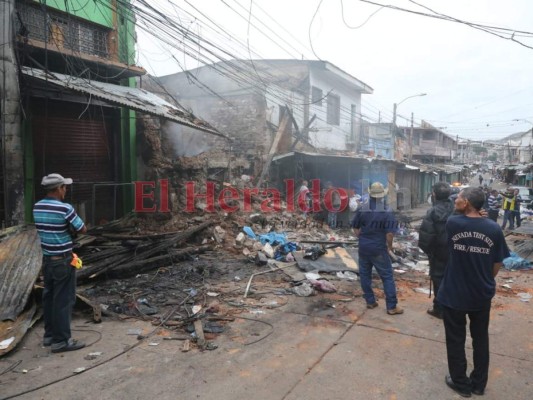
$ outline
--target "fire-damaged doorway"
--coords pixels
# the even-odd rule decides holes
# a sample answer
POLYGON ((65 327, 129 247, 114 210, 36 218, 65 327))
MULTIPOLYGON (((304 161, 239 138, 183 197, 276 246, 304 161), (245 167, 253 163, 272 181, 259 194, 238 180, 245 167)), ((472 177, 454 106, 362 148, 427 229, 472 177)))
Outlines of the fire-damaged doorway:
MULTIPOLYGON (((75 205, 80 214, 87 221, 93 221, 97 224, 115 219, 120 195, 114 186, 107 185, 117 181, 118 160, 117 145, 117 133, 118 126, 115 122, 119 109, 101 106, 88 106, 82 103, 57 101, 48 99, 32 98, 30 102, 30 127, 33 146, 33 194, 32 203, 43 197, 45 194, 40 184, 42 177, 53 172, 75 180, 67 192, 67 201, 75 205)), ((27 160, 27 165, 31 164, 32 160, 27 160)))

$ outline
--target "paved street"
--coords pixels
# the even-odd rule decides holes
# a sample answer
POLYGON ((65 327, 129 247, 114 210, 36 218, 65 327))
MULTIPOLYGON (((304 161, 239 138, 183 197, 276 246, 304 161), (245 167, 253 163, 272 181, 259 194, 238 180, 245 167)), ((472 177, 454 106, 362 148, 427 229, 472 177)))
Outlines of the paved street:
MULTIPOLYGON (((426 294, 415 292, 415 288, 428 286, 427 277, 422 275, 398 278, 400 305, 406 310, 404 315, 390 316, 385 313, 382 295, 379 308, 371 310, 365 308, 358 282, 343 283, 333 280, 340 292, 304 298, 276 294, 271 287, 287 287, 280 272, 277 278, 253 283, 263 288, 254 298, 257 306, 244 309, 226 304, 222 298, 218 303, 232 310, 228 315, 236 318, 227 324, 225 332, 209 339, 219 348, 201 352, 194 347, 188 352, 181 352, 183 341, 163 339, 176 334, 158 330, 148 322, 131 319, 124 321, 105 320, 97 326, 86 322, 87 317, 78 317, 74 323, 75 336, 93 345, 80 351, 55 356, 39 345, 43 329, 41 321, 27 334, 21 347, 0 361, 0 399, 30 391, 17 399, 67 398, 72 399, 232 399, 278 400, 285 399, 400 399, 459 399, 444 383, 447 366, 442 322, 425 314, 431 301, 426 294), (139 341, 127 332, 138 329, 148 337, 139 341), (20 361, 11 372, 1 373, 9 366, 20 361), (85 368, 84 372, 75 375, 76 368, 85 368), (88 354, 102 352, 89 360, 88 354)), ((533 294, 533 273, 502 271, 498 278, 498 293, 493 303, 490 332, 491 344, 491 365, 489 383, 484 398, 495 400, 505 399, 530 400, 533 393, 533 338, 532 334, 533 312, 531 302, 520 301, 519 293, 533 294)), ((244 292, 244 280, 235 296, 239 299, 244 292)), ((219 289, 228 285, 222 280, 219 289)))

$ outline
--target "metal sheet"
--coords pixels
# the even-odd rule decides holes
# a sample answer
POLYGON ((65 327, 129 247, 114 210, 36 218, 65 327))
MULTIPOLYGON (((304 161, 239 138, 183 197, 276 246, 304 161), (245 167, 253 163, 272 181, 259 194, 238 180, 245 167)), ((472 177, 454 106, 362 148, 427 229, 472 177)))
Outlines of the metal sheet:
POLYGON ((29 227, 7 238, 0 243, 0 321, 9 320, 15 321, 26 305, 33 286, 38 276, 42 262, 42 253, 40 247, 40 243, 37 232, 34 227, 29 227))
POLYGON ((96 98, 105 100, 111 103, 148 114, 162 117, 180 124, 228 139, 228 137, 219 132, 207 123, 195 117, 190 113, 184 110, 178 108, 152 93, 142 89, 111 84, 79 77, 48 72, 38 69, 26 67, 22 67, 22 71, 24 75, 41 80, 50 84, 66 88, 73 91, 85 93, 96 98))
POLYGON ((36 305, 34 301, 31 301, 31 305, 23 312, 19 315, 15 321, 0 321, 0 343, 3 342, 7 344, 5 347, 0 347, 0 356, 2 356, 14 349, 23 338, 28 330, 38 318, 34 318, 36 310, 36 305))

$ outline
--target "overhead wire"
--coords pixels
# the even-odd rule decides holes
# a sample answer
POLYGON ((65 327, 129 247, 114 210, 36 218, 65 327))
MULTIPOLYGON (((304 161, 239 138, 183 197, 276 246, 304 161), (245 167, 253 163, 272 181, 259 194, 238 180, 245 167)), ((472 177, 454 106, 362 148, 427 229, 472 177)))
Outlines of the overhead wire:
MULTIPOLYGON (((533 37, 533 32, 524 31, 515 29, 479 24, 470 22, 446 15, 442 14, 438 14, 433 11, 433 14, 412 10, 392 5, 384 4, 369 0, 358 0, 361 2, 383 7, 416 15, 453 22, 463 24, 470 27, 501 38, 506 40, 510 40, 526 48, 533 49, 533 47, 515 38, 518 34, 525 35, 521 37, 533 37)), ((425 6, 415 3, 420 6, 426 8, 425 6)), ((408 0, 410 1, 414 3, 412 0, 408 0)))
POLYGON ((350 26, 345 19, 344 8, 343 0, 340 0, 341 8, 341 14, 344 25, 349 29, 356 30, 354 29, 359 29, 368 23, 372 17, 385 8, 383 6, 379 8, 368 16, 364 22, 357 26, 350 26))

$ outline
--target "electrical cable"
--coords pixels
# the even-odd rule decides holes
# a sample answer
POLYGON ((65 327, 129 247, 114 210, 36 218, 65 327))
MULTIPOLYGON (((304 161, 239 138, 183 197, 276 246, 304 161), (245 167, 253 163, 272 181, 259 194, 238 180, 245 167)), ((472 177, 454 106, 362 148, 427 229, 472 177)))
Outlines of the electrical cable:
POLYGON ((346 21, 344 13, 344 7, 343 0, 340 0, 341 8, 341 14, 344 25, 348 28, 353 30, 358 29, 362 27, 375 15, 380 11, 384 9, 386 7, 381 7, 369 15, 365 21, 359 25, 354 27, 349 25, 346 21))

